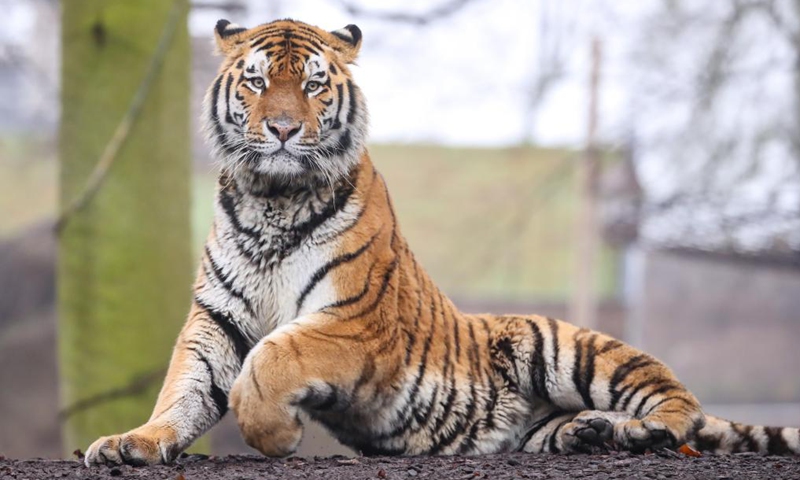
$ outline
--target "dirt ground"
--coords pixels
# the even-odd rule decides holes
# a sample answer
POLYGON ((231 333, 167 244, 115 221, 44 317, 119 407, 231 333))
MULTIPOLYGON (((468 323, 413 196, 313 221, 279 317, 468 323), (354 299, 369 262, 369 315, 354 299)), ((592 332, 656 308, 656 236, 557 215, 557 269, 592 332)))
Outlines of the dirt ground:
POLYGON ((663 479, 753 479, 800 478, 800 458, 764 457, 748 454, 725 456, 705 455, 697 459, 670 452, 658 453, 640 456, 617 452, 607 455, 575 455, 571 456, 516 454, 469 457, 394 457, 350 458, 340 457, 305 459, 298 458, 276 459, 248 456, 209 457, 197 455, 183 456, 174 465, 136 468, 127 466, 86 468, 76 460, 22 460, 0 459, 0 480, 45 479, 103 479, 110 478, 192 480, 286 478, 335 480, 340 479, 506 479, 517 478, 540 479, 620 479, 624 478, 663 479))

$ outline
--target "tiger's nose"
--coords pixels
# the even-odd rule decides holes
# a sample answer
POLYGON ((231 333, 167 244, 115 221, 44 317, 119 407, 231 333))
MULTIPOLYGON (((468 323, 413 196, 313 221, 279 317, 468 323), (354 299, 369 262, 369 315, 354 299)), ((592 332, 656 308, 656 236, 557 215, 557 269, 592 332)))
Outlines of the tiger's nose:
POLYGON ((290 138, 298 133, 301 129, 302 123, 300 122, 285 118, 279 118, 275 119, 269 119, 266 121, 267 129, 282 142, 286 142, 290 138))

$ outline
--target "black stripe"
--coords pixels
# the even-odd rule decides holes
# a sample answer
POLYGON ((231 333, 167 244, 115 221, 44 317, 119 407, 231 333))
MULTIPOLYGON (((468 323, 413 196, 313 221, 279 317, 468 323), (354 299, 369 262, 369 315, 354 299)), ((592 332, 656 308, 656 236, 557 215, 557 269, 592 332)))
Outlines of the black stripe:
POLYGON ((353 261, 365 252, 372 244, 380 232, 380 231, 372 236, 369 240, 356 251, 341 255, 328 262, 317 270, 303 289, 296 303, 298 313, 300 311, 307 296, 314 288, 330 271, 339 266, 353 261))
POLYGON ((534 392, 541 398, 547 402, 550 402, 550 397, 547 388, 546 375, 546 360, 544 354, 544 339, 540 329, 531 319, 525 319, 533 336, 534 344, 530 362, 531 382, 534 392))
POLYGON ((219 194, 219 202, 231 224, 237 231, 260 242, 262 240, 260 231, 244 226, 239 219, 236 210, 236 201, 229 191, 230 187, 226 188, 220 189, 219 194))
POLYGON ((617 386, 626 379, 629 374, 636 370, 657 364, 656 362, 644 354, 640 354, 633 357, 624 363, 617 366, 609 383, 609 392, 612 396, 609 411, 615 411, 615 408, 622 395, 627 389, 627 387, 621 391, 617 391, 617 386))
POLYGON ((603 346, 597 353, 598 356, 609 352, 624 346, 622 342, 615 340, 608 340, 603 346))
MULTIPOLYGON (((683 397, 668 397, 658 401, 657 403, 650 407, 645 415, 646 416, 648 415, 657 408, 661 406, 662 404, 673 401, 677 401, 685 404, 691 408, 695 408, 698 406, 683 397)), ((667 410, 658 410, 666 414, 667 410)), ((679 411, 684 414, 686 413, 684 410, 679 411)))
POLYGON ((331 158, 344 155, 352 146, 352 139, 350 130, 344 130, 337 142, 327 153, 327 157, 331 158))
POLYGON ((559 360, 560 348, 558 336, 558 331, 559 329, 558 322, 552 318, 546 317, 550 328, 552 340, 553 360, 553 365, 554 371, 558 371, 559 367, 559 360))
POLYGON ((453 338, 454 342, 456 362, 460 358, 461 354, 460 336, 459 329, 460 331, 459 324, 459 315, 451 311, 451 314, 453 318, 453 338))
POLYGON ((347 114, 346 120, 348 124, 352 124, 354 118, 357 110, 356 93, 356 88, 353 83, 351 79, 347 79, 347 84, 349 100, 349 110, 347 114))
POLYGON ((308 36, 301 34, 291 33, 285 36, 287 38, 309 43, 313 49, 307 46, 303 45, 299 45, 291 41, 291 46, 296 47, 300 47, 313 52, 318 55, 322 55, 324 49, 322 45, 313 39, 308 36))
MULTIPOLYGON (((290 47, 294 49, 301 49, 305 50, 311 54, 316 55, 321 55, 321 51, 316 49, 312 46, 305 45, 294 42, 290 42, 290 47)), ((310 57, 308 56, 304 56, 306 62, 310 57)))
POLYGON ((515 451, 520 452, 524 451, 524 448, 529 441, 533 438, 533 436, 545 427, 551 422, 556 419, 566 414, 560 411, 556 411, 551 413, 542 419, 538 421, 526 432, 521 441, 519 445, 515 451))
POLYGON ((623 399, 620 405, 621 410, 627 411, 628 407, 635 396, 644 389, 656 385, 661 386, 666 383, 671 383, 668 379, 658 378, 652 378, 638 384, 632 385, 628 385, 625 390, 629 391, 628 396, 623 399))
POLYGON ((737 423, 731 423, 731 428, 740 435, 740 439, 736 446, 734 447, 733 452, 740 452, 744 451, 749 452, 760 452, 760 448, 758 444, 755 440, 752 435, 753 426, 736 424, 737 423))
POLYGON ((208 372, 210 381, 210 395, 216 410, 218 419, 223 417, 228 412, 228 396, 216 383, 214 373, 209 361, 204 354, 194 347, 187 347, 188 350, 192 351, 205 366, 208 372))
POLYGON ((247 340, 245 336, 234 322, 228 315, 216 310, 205 303, 197 297, 195 297, 195 303, 203 310, 207 313, 209 318, 215 323, 226 336, 230 342, 241 366, 247 354, 252 347, 251 343, 247 340))
POLYGON ((215 261, 207 244, 204 248, 213 276, 217 278, 224 289, 234 297, 241 301, 251 315, 255 316, 255 313, 252 307, 250 300, 244 295, 242 291, 235 288, 232 279, 227 277, 215 261))
POLYGON ((574 337, 576 354, 575 365, 573 371, 573 382, 580 395, 587 409, 591 410, 595 410, 595 405, 591 396, 591 383, 593 382, 595 373, 595 366, 594 362, 596 357, 595 344, 596 334, 591 334, 585 341, 586 344, 585 361, 581 362, 583 355, 583 345, 581 341, 584 337, 580 335, 586 331, 582 329, 577 332, 574 337))
MULTIPOLYGON (((434 432, 439 433, 441 429, 446 423, 453 411, 452 407, 455 401, 457 394, 455 374, 455 364, 451 359, 451 349, 449 329, 447 329, 447 316, 445 311, 441 292, 439 292, 439 298, 440 312, 442 316, 442 322, 445 333, 445 347, 442 378, 446 383, 448 376, 448 369, 450 379, 449 390, 445 402, 442 407, 442 415, 437 418, 433 428, 434 432)), ((444 448, 450 444, 455 440, 455 436, 448 436, 445 441, 440 441, 437 446, 438 449, 444 448)), ((454 433, 460 429, 453 429, 454 433)))
POLYGON ((470 393, 464 419, 464 425, 472 425, 469 431, 464 437, 458 450, 459 453, 469 453, 475 446, 475 439, 480 423, 475 418, 478 411, 477 406, 478 399, 476 389, 474 369, 478 366, 477 358, 475 352, 477 345, 474 334, 474 330, 471 323, 468 323, 468 330, 470 338, 469 348, 467 354, 469 363, 468 380, 470 393))
POLYGON ((225 108, 226 106, 225 113, 225 121, 229 124, 236 125, 232 118, 230 114, 230 93, 234 78, 232 74, 228 73, 225 90, 225 103, 226 101, 225 108))
POLYGON ((398 419, 400 422, 394 429, 386 434, 381 436, 381 438, 389 438, 394 437, 403 433, 410 427, 412 420, 416 418, 416 413, 420 408, 413 408, 420 399, 418 397, 420 387, 426 373, 428 365, 428 357, 431 347, 436 325, 435 318, 435 306, 432 301, 431 305, 433 309, 430 322, 431 328, 425 340, 415 380, 409 393, 408 400, 401 410, 398 419))
POLYGON ((336 302, 332 303, 321 309, 323 311, 333 308, 338 308, 356 303, 360 300, 369 292, 370 284, 370 278, 375 266, 377 262, 371 265, 367 272, 362 290, 354 295, 344 299, 337 300, 336 302))
POLYGON ((343 97, 343 84, 336 84, 337 98, 337 107, 333 125, 331 128, 334 129, 339 129, 342 125, 340 119, 340 113, 342 105, 343 97))
POLYGON ((560 449, 557 446, 556 439, 557 441, 557 436, 561 428, 563 428, 569 421, 568 419, 557 426, 550 435, 548 443, 549 447, 549 452, 554 453, 560 453, 560 449))
POLYGON ((393 260, 385 272, 382 281, 380 289, 372 303, 363 310, 346 318, 346 320, 351 320, 362 317, 374 311, 382 300, 387 290, 391 278, 396 270, 399 260, 396 255, 393 260))
POLYGON ((218 109, 218 105, 219 95, 222 83, 223 75, 219 75, 214 83, 212 87, 210 116, 211 114, 211 121, 214 126, 217 139, 217 141, 222 148, 227 151, 228 147, 227 143, 225 139, 225 135, 219 120, 218 109))
MULTIPOLYGON (((681 388, 675 385, 671 384, 665 384, 653 390, 646 395, 644 395, 637 406, 635 410, 634 417, 640 418, 643 409, 648 401, 654 396, 677 390, 679 391, 683 390, 681 388)), ((653 411, 651 408, 648 412, 648 414, 653 411)))
POLYGON ((423 405, 418 403, 412 411, 413 416, 417 423, 417 425, 413 432, 418 432, 428 425, 434 406, 438 398, 440 384, 435 384, 432 392, 427 399, 427 403, 423 405))
POLYGON ((793 453, 782 435, 783 427, 764 427, 764 431, 768 438, 767 453, 774 455, 785 455, 793 453))

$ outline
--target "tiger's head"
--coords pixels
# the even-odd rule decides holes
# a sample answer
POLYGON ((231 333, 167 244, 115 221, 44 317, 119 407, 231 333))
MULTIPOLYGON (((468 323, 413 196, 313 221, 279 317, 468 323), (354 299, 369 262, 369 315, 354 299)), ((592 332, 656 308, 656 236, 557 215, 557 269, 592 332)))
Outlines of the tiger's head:
POLYGON ((303 181, 309 178, 339 179, 347 175, 358 162, 364 148, 367 125, 367 113, 362 94, 353 81, 347 65, 355 62, 361 43, 362 33, 354 24, 332 32, 292 20, 280 20, 250 29, 242 28, 221 19, 214 28, 217 51, 224 56, 220 71, 205 98, 205 116, 209 138, 224 171, 239 174, 272 178, 284 181, 303 181))

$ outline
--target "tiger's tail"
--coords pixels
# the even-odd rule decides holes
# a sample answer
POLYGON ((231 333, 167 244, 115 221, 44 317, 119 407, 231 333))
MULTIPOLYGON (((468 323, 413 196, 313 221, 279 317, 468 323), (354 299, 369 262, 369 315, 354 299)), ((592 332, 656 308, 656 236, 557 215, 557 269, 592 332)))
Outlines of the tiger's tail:
POLYGON ((706 425, 698 431, 690 445, 698 450, 722 454, 729 453, 755 452, 766 455, 800 455, 800 428, 754 426, 737 423, 712 416, 706 414, 706 425))

